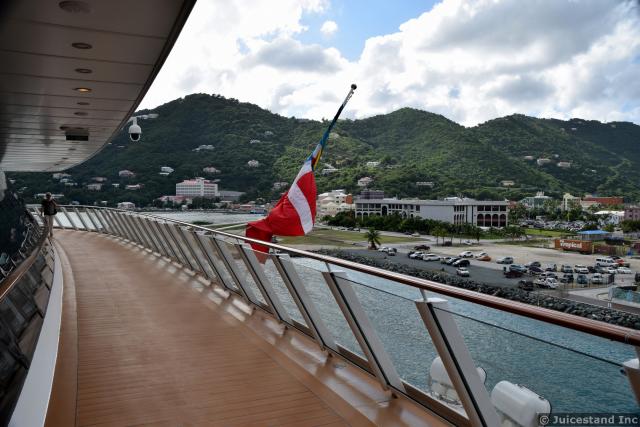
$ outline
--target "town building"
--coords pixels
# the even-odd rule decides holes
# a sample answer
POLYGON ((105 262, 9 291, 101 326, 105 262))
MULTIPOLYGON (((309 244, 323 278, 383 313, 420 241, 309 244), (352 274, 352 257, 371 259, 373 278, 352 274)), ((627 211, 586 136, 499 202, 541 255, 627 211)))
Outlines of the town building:
POLYGON ((63 178, 67 178, 71 177, 71 175, 67 173, 55 173, 51 176, 56 180, 59 180, 63 178))
POLYGON ((259 161, 255 160, 251 160, 247 162, 247 166, 252 167, 258 167, 260 165, 259 161))
POLYGON ((130 184, 132 185, 127 185, 125 186, 125 190, 130 190, 135 191, 139 190, 143 188, 143 185, 141 184, 130 184))
POLYGON ((557 167, 564 168, 569 168, 571 167, 571 163, 570 162, 562 161, 557 163, 557 167))
POLYGON ((506 187, 513 187, 515 184, 516 183, 512 180, 502 180, 501 182, 501 186, 506 187))
POLYGON ((529 155, 525 155, 527 156, 524 156, 524 160, 528 161, 532 161, 534 160, 534 156, 529 155))
POLYGON ((371 168, 376 168, 380 165, 380 161, 369 161, 367 162, 366 163, 366 167, 371 168))
POLYGON ((202 151, 213 150, 216 148, 212 145, 201 145, 196 148, 192 150, 196 152, 202 151))
POLYGON ((131 202, 121 202, 117 204, 117 208, 120 209, 135 209, 135 204, 131 202))
POLYGON ((163 176, 167 176, 174 172, 174 169, 170 167, 166 166, 162 166, 161 168, 160 166, 160 170, 159 174, 163 176))
POLYGON ((160 197, 156 200, 158 200, 164 203, 181 204, 182 202, 186 202, 187 204, 191 204, 193 199, 186 196, 165 195, 160 197))
POLYGON ((101 191, 102 189, 102 183, 89 183, 91 184, 87 184, 87 189, 91 191, 101 191))
POLYGON ((103 183, 107 181, 107 178, 105 177, 94 177, 93 176, 92 181, 100 183, 103 183))
POLYGON ((626 206, 624 210, 624 220, 627 220, 640 221, 640 206, 626 206))
POLYGON ((287 187, 288 186, 288 182, 274 182, 272 188, 275 190, 279 190, 287 187))
POLYGON ((339 171, 340 170, 336 168, 331 165, 327 164, 326 167, 321 170, 321 174, 324 175, 328 175, 339 171))
POLYGON ((582 199, 582 201, 589 206, 591 205, 612 206, 618 205, 622 205, 624 202, 622 197, 603 197, 591 196, 587 196, 582 199))
POLYGON ((422 187, 426 187, 433 188, 434 186, 434 182, 428 181, 419 181, 414 184, 417 186, 422 187))
POLYGON ((219 196, 222 202, 223 201, 238 201, 245 193, 245 192, 226 190, 219 190, 219 196))
POLYGON ((120 170, 118 173, 118 174, 120 178, 130 178, 135 177, 135 173, 129 170, 120 170))
POLYGON ((607 225, 612 224, 610 225, 619 226, 620 222, 624 220, 624 211, 602 210, 594 213, 598 218, 598 222, 602 225, 607 225))
POLYGON ((176 195, 180 196, 214 198, 219 197, 218 184, 200 177, 190 180, 185 180, 176 184, 176 195))
POLYGON ((207 166, 209 167, 205 167, 201 170, 205 173, 212 174, 218 174, 222 172, 218 169, 212 166, 207 166))
POLYGON ((365 177, 360 178, 357 182, 357 185, 360 187, 366 187, 372 183, 374 181, 373 178, 365 176, 365 177))
POLYGON ((544 192, 537 192, 535 196, 526 197, 519 202, 529 209, 540 208, 544 206, 545 202, 553 198, 544 195, 544 192))
POLYGON ((561 204, 561 208, 563 211, 567 211, 572 209, 575 204, 579 205, 580 201, 580 198, 572 195, 569 193, 564 193, 563 198, 561 204))
POLYGON ((353 196, 342 189, 338 189, 327 192, 318 195, 316 206, 317 217, 334 216, 339 212, 355 210, 355 205, 353 202, 353 196))
POLYGON ((115 188, 119 188, 120 187, 120 183, 112 183, 111 185, 115 188))
POLYGON ((398 214, 405 218, 417 218, 437 220, 454 224, 470 224, 481 227, 504 227, 508 225, 508 214, 509 210, 508 201, 479 201, 474 199, 453 197, 441 200, 399 199, 395 198, 367 199, 358 197, 355 201, 356 209, 356 217, 366 217, 374 215, 386 216, 387 215, 398 214))
POLYGON ((536 162, 538 166, 542 166, 547 164, 551 162, 552 161, 548 158, 538 158, 536 162))

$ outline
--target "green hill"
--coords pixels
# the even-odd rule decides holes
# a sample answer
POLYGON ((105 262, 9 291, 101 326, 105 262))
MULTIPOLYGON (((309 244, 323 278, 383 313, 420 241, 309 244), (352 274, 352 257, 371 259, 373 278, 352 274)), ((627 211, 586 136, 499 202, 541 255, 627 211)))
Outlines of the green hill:
MULTIPOLYGON (((631 201, 640 200, 640 126, 628 122, 605 123, 575 119, 565 121, 514 115, 493 120, 471 128, 466 128, 439 115, 404 107, 392 113, 359 120, 342 120, 336 127, 322 161, 340 170, 329 175, 317 174, 319 192, 340 187, 357 192, 357 178, 370 175, 375 180, 372 187, 400 197, 434 198, 452 195, 463 195, 481 198, 520 198, 539 190, 559 196, 566 191, 578 194, 622 195, 631 201), (501 180, 514 180, 514 188, 501 188, 501 180), (535 163, 537 158, 549 158, 551 163, 541 166, 535 163), (366 168, 366 161, 381 161, 377 168, 366 168), (415 185, 422 181, 434 182, 433 188, 415 185), (557 167, 560 161, 571 163, 569 168, 557 167), (524 156, 533 156, 533 162, 524 156)), ((220 180, 221 189, 245 191, 247 198, 277 198, 279 192, 272 190, 273 182, 291 182, 302 162, 317 143, 328 123, 278 116, 254 105, 218 96, 195 94, 140 113, 158 112, 159 118, 142 121, 143 136, 140 142, 130 143, 125 129, 103 150, 87 162, 68 171, 78 187, 66 187, 51 178, 51 174, 10 174, 27 199, 35 193, 49 191, 66 194, 68 198, 82 203, 130 201, 143 205, 164 194, 175 194, 175 182, 198 175, 220 180), (139 192, 110 187, 98 193, 83 188, 94 176, 104 176, 112 183, 145 185, 139 192), (135 171, 136 178, 120 179, 117 172, 123 169, 135 171), (170 166, 176 170, 169 176, 159 176, 160 166, 170 166), (206 166, 216 167, 222 173, 208 176, 201 171, 206 166), (201 145, 213 145, 213 150, 193 151, 201 145), (259 160, 258 168, 247 167, 248 160, 259 160)))

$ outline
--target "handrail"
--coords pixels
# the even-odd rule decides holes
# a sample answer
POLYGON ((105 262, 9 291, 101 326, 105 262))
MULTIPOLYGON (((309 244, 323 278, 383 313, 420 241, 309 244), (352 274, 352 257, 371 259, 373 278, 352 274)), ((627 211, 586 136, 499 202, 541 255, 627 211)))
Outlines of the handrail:
POLYGON ((277 250, 317 260, 404 284, 419 289, 433 292, 533 319, 553 324, 615 341, 640 347, 640 332, 632 329, 549 309, 526 304, 476 292, 428 280, 389 271, 333 257, 262 241, 230 233, 218 231, 181 221, 142 212, 112 208, 93 206, 76 206, 84 208, 112 210, 127 213, 134 213, 160 220, 243 241, 247 243, 255 243, 277 250))
POLYGON ((22 278, 35 262, 42 247, 47 239, 47 234, 46 230, 42 230, 42 233, 30 255, 9 274, 0 284, 0 303, 6 297, 22 278))

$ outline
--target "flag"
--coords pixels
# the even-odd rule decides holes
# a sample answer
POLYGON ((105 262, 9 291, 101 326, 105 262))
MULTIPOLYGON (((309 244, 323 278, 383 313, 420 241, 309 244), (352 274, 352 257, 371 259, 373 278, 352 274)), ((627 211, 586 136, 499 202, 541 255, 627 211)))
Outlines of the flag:
MULTIPOLYGON (((305 161, 289 189, 280 199, 276 205, 264 219, 248 223, 245 233, 246 237, 264 241, 270 242, 274 235, 287 236, 300 236, 305 235, 313 229, 316 213, 316 201, 317 191, 314 173, 329 138, 330 133, 344 107, 352 96, 357 85, 353 84, 348 94, 317 146, 305 161)), ((252 247, 255 251, 268 253, 268 246, 252 243, 252 247)), ((258 258, 264 263, 263 257, 258 258)))

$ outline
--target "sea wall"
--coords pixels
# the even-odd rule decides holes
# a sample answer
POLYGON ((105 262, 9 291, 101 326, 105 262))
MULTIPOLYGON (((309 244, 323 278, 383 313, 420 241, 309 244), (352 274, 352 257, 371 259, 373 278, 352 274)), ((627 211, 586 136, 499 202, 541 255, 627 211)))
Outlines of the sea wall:
POLYGON ((322 249, 315 252, 395 272, 429 280, 507 299, 593 319, 634 329, 640 330, 640 316, 616 310, 573 301, 536 292, 529 292, 515 288, 498 287, 468 279, 464 279, 448 274, 420 269, 386 260, 374 259, 338 250, 326 250, 322 249))

